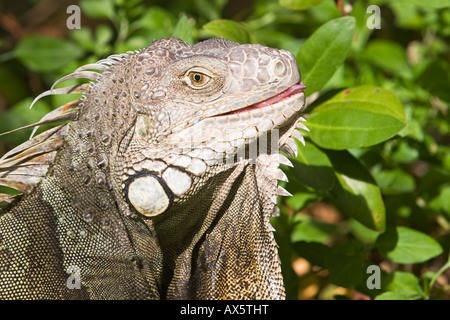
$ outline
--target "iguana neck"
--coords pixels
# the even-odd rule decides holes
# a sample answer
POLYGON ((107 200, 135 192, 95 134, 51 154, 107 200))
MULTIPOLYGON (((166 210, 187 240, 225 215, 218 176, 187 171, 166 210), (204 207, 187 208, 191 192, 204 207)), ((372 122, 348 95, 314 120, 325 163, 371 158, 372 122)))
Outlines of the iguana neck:
POLYGON ((54 165, 47 176, 38 187, 37 193, 42 194, 42 202, 52 209, 41 213, 51 218, 56 226, 57 242, 62 254, 62 263, 65 270, 74 266, 80 270, 80 277, 82 288, 89 288, 88 293, 91 298, 126 299, 159 298, 159 291, 157 277, 154 270, 159 270, 156 264, 158 253, 158 247, 152 233, 141 223, 137 223, 123 216, 119 210, 110 186, 106 181, 99 180, 101 170, 94 170, 89 164, 89 158, 79 160, 76 166, 73 161, 80 155, 74 149, 83 145, 73 145, 69 138, 59 152, 54 165), (102 275, 97 274, 101 270, 102 275))
POLYGON ((284 297, 284 291, 275 242, 272 233, 267 229, 263 219, 263 204, 259 198, 257 182, 255 174, 256 165, 244 162, 214 175, 198 192, 197 196, 179 206, 176 206, 163 217, 152 220, 163 255, 163 270, 164 297, 171 299, 279 299, 284 297), (276 290, 261 290, 270 287, 276 290))
POLYGON ((85 160, 67 170, 61 170, 74 160, 74 149, 81 145, 68 142, 59 152, 54 166, 39 187, 43 202, 51 208, 52 221, 55 221, 59 244, 63 257, 64 270, 73 265, 80 267, 82 284, 91 289, 88 294, 99 299, 104 291, 111 297, 113 283, 109 283, 105 278, 125 277, 127 273, 135 282, 132 290, 120 292, 120 296, 177 299, 204 299, 227 298, 245 299, 266 298, 284 298, 281 272, 278 266, 276 245, 271 232, 267 229, 263 219, 263 204, 259 194, 255 170, 257 166, 247 161, 231 166, 216 173, 197 192, 197 196, 175 205, 163 215, 149 220, 144 220, 137 216, 125 216, 118 207, 118 202, 107 184, 91 177, 95 175, 85 160), (103 270, 105 277, 100 282, 89 270, 98 270, 93 265, 103 270), (116 268, 108 268, 108 261, 117 263, 130 272, 116 272, 116 268), (268 268, 275 279, 266 276, 268 268), (261 287, 271 287, 277 290, 261 290, 261 287), (225 242, 229 247, 223 251, 225 242))

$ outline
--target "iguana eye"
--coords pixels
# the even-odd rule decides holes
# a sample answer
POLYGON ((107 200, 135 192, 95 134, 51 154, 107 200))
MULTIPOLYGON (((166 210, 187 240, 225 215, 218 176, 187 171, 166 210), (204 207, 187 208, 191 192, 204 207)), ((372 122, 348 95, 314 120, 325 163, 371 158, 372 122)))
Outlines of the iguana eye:
POLYGON ((204 73, 197 71, 192 70, 187 72, 188 83, 191 87, 196 88, 200 88, 204 86, 210 81, 211 78, 212 77, 204 73))
POLYGON ((202 86, 206 84, 209 80, 210 79, 207 75, 197 72, 190 72, 189 74, 189 78, 191 82, 194 86, 202 86))

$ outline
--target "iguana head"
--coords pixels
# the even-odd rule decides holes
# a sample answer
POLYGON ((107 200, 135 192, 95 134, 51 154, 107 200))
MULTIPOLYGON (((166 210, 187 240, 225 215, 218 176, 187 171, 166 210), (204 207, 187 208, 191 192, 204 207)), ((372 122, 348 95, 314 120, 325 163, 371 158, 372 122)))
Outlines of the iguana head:
POLYGON ((254 160, 261 154, 269 155, 276 153, 287 144, 292 145, 288 138, 294 131, 304 105, 303 87, 295 59, 291 53, 258 45, 242 45, 223 39, 213 39, 191 46, 177 38, 157 40, 149 47, 130 56, 112 67, 110 76, 99 82, 110 89, 109 95, 118 96, 116 109, 125 104, 124 112, 135 117, 133 125, 127 128, 128 136, 121 143, 123 165, 121 169, 121 188, 126 201, 123 205, 126 212, 137 212, 147 218, 165 213, 173 204, 191 196, 198 185, 206 182, 209 170, 214 166, 216 173, 219 167, 225 168, 243 161, 254 160))
POLYGON ((240 44, 224 39, 210 39, 192 46, 176 38, 156 40, 149 47, 139 51, 109 57, 96 63, 81 67, 72 74, 58 80, 55 84, 74 78, 84 78, 96 81, 80 88, 76 86, 50 90, 40 95, 71 93, 75 88, 85 94, 80 100, 60 108, 47 116, 41 123, 74 118, 69 132, 75 145, 73 167, 87 164, 92 171, 84 180, 103 182, 116 192, 120 209, 127 215, 137 213, 147 218, 166 213, 175 202, 181 203, 194 194, 199 185, 206 183, 211 171, 217 172, 244 163, 258 164, 257 159, 266 164, 259 180, 270 180, 271 187, 260 191, 275 202, 277 179, 285 179, 284 175, 278 168, 279 163, 290 163, 280 152, 296 153, 296 144, 291 137, 304 141, 296 128, 303 128, 301 114, 305 106, 303 88, 295 58, 291 53, 255 44, 240 44))

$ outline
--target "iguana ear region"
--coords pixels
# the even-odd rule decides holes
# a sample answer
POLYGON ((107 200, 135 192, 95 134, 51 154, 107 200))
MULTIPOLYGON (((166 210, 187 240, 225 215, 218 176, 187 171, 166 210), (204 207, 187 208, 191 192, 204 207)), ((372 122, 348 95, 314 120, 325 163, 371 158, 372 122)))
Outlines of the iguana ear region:
POLYGON ((138 213, 145 218, 151 218, 159 215, 165 212, 172 206, 174 201, 190 190, 193 180, 190 174, 181 168, 173 166, 167 166, 164 171, 160 172, 144 170, 137 172, 132 175, 127 177, 123 184, 124 190, 124 194, 130 206, 138 213))

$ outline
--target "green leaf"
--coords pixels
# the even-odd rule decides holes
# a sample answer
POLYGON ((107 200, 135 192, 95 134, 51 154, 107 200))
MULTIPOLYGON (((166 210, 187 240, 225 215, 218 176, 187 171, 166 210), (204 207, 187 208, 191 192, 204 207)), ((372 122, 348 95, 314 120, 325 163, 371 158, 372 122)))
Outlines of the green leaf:
POLYGON ((448 89, 450 86, 450 65, 444 61, 440 60, 429 62, 418 75, 416 78, 416 82, 419 86, 425 90, 427 90, 430 94, 435 95, 444 100, 450 102, 450 92, 448 89))
POLYGON ((154 6, 156 7, 149 7, 144 13, 140 19, 136 21, 136 27, 141 28, 145 30, 145 35, 147 39, 154 40, 159 39, 163 37, 169 37, 171 36, 176 19, 171 12, 162 8, 154 6))
POLYGON ((294 249, 298 255, 303 257, 308 260, 312 264, 317 265, 325 268, 325 260, 333 253, 333 249, 326 245, 320 243, 314 242, 299 241, 292 244, 294 249))
POLYGON ((76 43, 79 46, 84 49, 89 51, 93 51, 94 50, 96 46, 95 44, 95 40, 92 33, 90 29, 86 28, 83 28, 79 29, 75 29, 71 31, 70 36, 76 43))
POLYGON ((376 297, 375 300, 397 300, 418 299, 423 296, 423 292, 419 284, 419 279, 409 272, 400 271, 396 271, 392 273, 387 275, 382 278, 382 288, 386 291, 376 297))
POLYGON ((409 64, 407 63, 405 51, 403 47, 399 44, 395 42, 387 40, 380 39, 370 41, 366 48, 361 56, 367 59, 377 66, 387 71, 392 74, 396 74, 409 75, 411 70, 409 64))
POLYGON ((355 287, 363 281, 366 276, 366 262, 364 258, 367 252, 367 250, 363 244, 355 240, 350 240, 350 241, 340 244, 334 246, 331 254, 325 258, 325 267, 330 271, 330 279, 334 284, 345 287, 355 287))
POLYGON ((325 152, 324 152, 313 144, 307 142, 305 145, 298 148, 298 156, 292 160, 294 167, 290 169, 291 171, 300 182, 308 186, 318 190, 330 190, 333 188, 335 181, 334 171, 332 165, 325 152))
POLYGON ((391 170, 384 170, 378 173, 374 174, 374 177, 384 194, 388 195, 392 195, 412 192, 415 188, 415 182, 413 177, 409 174, 398 168, 391 170))
POLYGON ((257 39, 259 39, 258 43, 264 43, 270 47, 279 48, 292 52, 297 52, 305 40, 304 39, 300 39, 287 33, 285 33, 279 30, 262 29, 257 27, 253 27, 251 21, 247 23, 250 31, 251 30, 253 36, 257 39))
POLYGON ((113 32, 110 27, 109 27, 105 25, 101 25, 97 27, 96 32, 96 45, 99 46, 104 46, 108 44, 111 40, 113 36, 113 32))
POLYGON ((15 64, 10 64, 4 63, 0 65, 0 95, 2 98, 4 104, 9 105, 14 104, 23 99, 23 97, 28 95, 28 90, 27 83, 23 81, 22 74, 18 73, 15 64))
POLYGON ((92 18, 104 18, 111 19, 115 16, 114 2, 109 0, 81 0, 80 3, 82 13, 92 18))
POLYGON ((189 21, 188 16, 187 18, 186 14, 182 14, 181 18, 180 18, 175 26, 172 36, 177 37, 182 40, 192 45, 194 41, 193 38, 193 27, 189 21))
POLYGON ((353 236, 361 242, 371 244, 375 243, 376 240, 380 233, 380 232, 374 230, 366 227, 356 220, 354 219, 349 219, 348 224, 349 227, 353 236))
POLYGON ((355 255, 349 256, 344 254, 338 253, 333 252, 326 260, 326 267, 330 273, 330 279, 334 284, 345 287, 355 287, 362 282, 366 274, 365 261, 361 255, 355 255))
POLYGON ((247 30, 244 25, 238 22, 230 20, 222 19, 217 19, 219 20, 214 20, 202 26, 204 29, 212 33, 213 35, 231 40, 240 43, 249 43, 249 34, 247 30))
MULTIPOLYGON (((285 200, 289 207, 295 210, 300 210, 304 208, 310 203, 312 203, 318 201, 318 197, 317 194, 313 193, 303 192, 293 192, 293 196, 286 199, 285 200)), ((287 188, 291 191, 293 189, 289 188, 287 188)))
POLYGON ((429 0, 425 1, 421 0, 410 0, 411 3, 416 5, 419 6, 427 8, 436 8, 434 9, 443 8, 450 8, 450 2, 447 0, 429 0))
POLYGON ((334 167, 337 179, 334 187, 330 192, 338 208, 344 213, 353 218, 367 227, 377 231, 384 231, 385 225, 385 208, 380 190, 376 184, 369 171, 355 158, 349 152, 343 151, 340 152, 328 150, 327 154, 334 167))
POLYGON ((36 35, 26 35, 21 41, 14 50, 14 55, 29 68, 35 71, 42 72, 47 72, 57 70, 63 67, 72 61, 77 59, 83 55, 83 50, 71 42, 62 39, 36 35))
POLYGON ((386 140, 392 137, 405 127, 405 113, 402 105, 396 96, 384 89, 369 85, 365 85, 341 91, 331 99, 323 103, 313 110, 308 120, 308 126, 310 129, 310 138, 318 145, 325 148, 341 150, 345 149, 363 147, 377 144, 386 140))
POLYGON ((225 6, 227 1, 219 0, 212 1, 210 0, 194 0, 193 2, 195 6, 195 9, 192 9, 199 13, 199 15, 202 15, 208 19, 206 20, 212 20, 219 19, 221 15, 224 6, 225 6))
POLYGON ((443 249, 439 243, 431 237, 419 231, 401 226, 394 229, 389 229, 384 233, 380 235, 375 244, 381 254, 393 261, 399 263, 420 263, 428 260, 442 253, 443 249))
POLYGON ((347 16, 334 19, 324 24, 315 31, 307 40, 300 49, 297 55, 297 59, 302 75, 303 82, 307 87, 306 92, 310 94, 321 89, 328 81, 339 67, 344 62, 351 47, 355 26, 355 18, 347 16))
POLYGON ((101 26, 98 26, 95 33, 96 37, 94 49, 96 55, 99 56, 107 55, 109 51, 110 53, 111 48, 109 44, 109 43, 113 37, 113 31, 108 26, 104 25, 99 25, 101 26))
POLYGON ((280 5, 290 9, 299 10, 304 10, 310 7, 318 4, 322 2, 324 0, 279 0, 280 5))
MULTIPOLYGON (((396 161, 400 163, 410 163, 417 160, 419 157, 419 151, 415 148, 411 146, 406 142, 408 141, 401 141, 398 146, 398 147, 392 154, 392 158, 396 161)), ((408 127, 410 127, 412 122, 408 122, 408 127)))
POLYGON ((291 235, 291 241, 294 242, 300 241, 315 242, 323 243, 331 237, 336 228, 334 225, 316 221, 310 217, 305 215, 302 215, 298 217, 299 222, 295 226, 293 231, 291 235))
POLYGON ((450 185, 446 185, 448 186, 443 186, 438 195, 430 201, 430 207, 434 209, 435 210, 441 210, 446 213, 448 218, 450 219, 450 185))
POLYGON ((402 293, 400 292, 394 292, 388 291, 380 294, 375 297, 375 300, 408 300, 408 297, 402 293))

